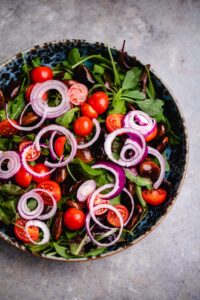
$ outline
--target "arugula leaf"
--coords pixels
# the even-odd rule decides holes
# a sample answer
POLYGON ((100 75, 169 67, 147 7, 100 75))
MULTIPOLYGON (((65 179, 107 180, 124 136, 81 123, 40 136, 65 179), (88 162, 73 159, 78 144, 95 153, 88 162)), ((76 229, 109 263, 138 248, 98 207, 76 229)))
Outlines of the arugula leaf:
POLYGON ((39 57, 34 58, 31 62, 32 62, 32 66, 35 67, 37 67, 41 65, 41 61, 39 57))
POLYGON ((139 108, 150 116, 156 119, 157 122, 164 121, 166 119, 163 113, 163 109, 164 101, 159 99, 145 99, 147 100, 137 102, 137 105, 139 108))
POLYGON ((144 210, 145 209, 147 208, 147 204, 144 199, 143 200, 141 186, 137 185, 135 186, 136 190, 136 194, 138 199, 140 203, 144 210))
POLYGON ((5 109, 1 109, 3 110, 0 110, 0 121, 2 121, 6 119, 5 109))
POLYGON ((88 257, 97 256, 101 254, 107 250, 107 248, 105 247, 98 247, 100 248, 93 249, 83 255, 83 257, 88 257))
POLYGON ((117 113, 124 114, 126 113, 126 108, 125 101, 121 95, 122 94, 122 90, 121 89, 117 92, 119 93, 114 94, 112 104, 112 108, 109 112, 109 114, 113 114, 117 113))
POLYGON ((74 116, 77 111, 79 111, 79 108, 77 107, 74 108, 68 111, 64 114, 60 116, 57 118, 56 119, 56 123, 57 123, 62 126, 67 127, 68 127, 68 126, 73 120, 74 116))
POLYGON ((7 201, 0 200, 0 220, 6 224, 7 225, 11 223, 16 214, 16 204, 17 200, 16 199, 12 199, 7 201))
POLYGON ((122 86, 122 88, 126 90, 127 89, 135 89, 138 85, 142 70, 137 67, 135 67, 133 68, 126 73, 122 86))
POLYGON ((26 192, 34 188, 35 184, 31 184, 26 190, 23 189, 17 185, 11 183, 8 183, 0 185, 0 192, 4 193, 8 195, 17 196, 23 195, 26 192))
POLYGON ((72 48, 74 49, 71 49, 69 53, 67 58, 69 63, 71 66, 79 62, 81 59, 80 53, 78 49, 76 48, 72 48))
POLYGON ((137 100, 144 100, 145 98, 145 94, 137 90, 131 91, 127 91, 129 90, 123 92, 123 96, 129 97, 137 100))
POLYGON ((45 245, 40 245, 26 244, 27 245, 25 246, 29 248, 31 252, 35 253, 40 252, 42 252, 48 248, 52 249, 53 247, 52 248, 52 243, 48 242, 50 243, 43 244, 45 245))
POLYGON ((74 159, 71 163, 72 164, 78 164, 80 167, 80 169, 84 175, 90 178, 91 178, 101 175, 101 174, 105 172, 104 171, 96 169, 93 169, 90 165, 85 163, 78 159, 74 159))
POLYGON ((70 244, 70 250, 71 254, 75 255, 76 256, 80 256, 80 253, 86 242, 87 238, 87 234, 86 234, 80 243, 74 243, 70 244))
POLYGON ((17 119, 20 115, 22 111, 25 106, 24 95, 21 93, 13 100, 8 101, 8 105, 9 117, 12 119, 17 119))
POLYGON ((150 179, 149 178, 145 178, 140 176, 136 176, 132 174, 130 170, 126 169, 125 172, 126 177, 132 182, 139 186, 145 186, 149 189, 153 188, 152 187, 152 183, 150 179))
POLYGON ((154 88, 153 84, 151 80, 150 72, 148 66, 145 66, 147 72, 148 80, 148 85, 146 89, 147 93, 147 94, 151 99, 155 99, 156 97, 155 89, 154 88))
POLYGON ((114 77, 114 79, 115 77, 114 82, 116 86, 120 86, 121 84, 120 80, 119 75, 116 68, 116 64, 113 58, 113 57, 110 47, 108 47, 108 50, 112 65, 113 69, 114 77))
POLYGON ((71 258, 75 257, 73 256, 69 254, 68 254, 66 250, 67 250, 66 247, 62 246, 61 246, 58 244, 54 242, 53 245, 57 254, 64 258, 71 258))

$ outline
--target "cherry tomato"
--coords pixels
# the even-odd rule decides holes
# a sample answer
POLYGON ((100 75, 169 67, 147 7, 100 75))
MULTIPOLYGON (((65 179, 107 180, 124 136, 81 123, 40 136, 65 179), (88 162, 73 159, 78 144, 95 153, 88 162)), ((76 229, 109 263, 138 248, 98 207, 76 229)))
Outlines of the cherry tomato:
POLYGON ((80 83, 75 83, 69 88, 68 93, 71 103, 78 106, 84 103, 87 99, 88 92, 88 88, 84 85, 80 83))
MULTIPOLYGON (((18 130, 13 127, 9 122, 8 120, 3 120, 5 121, 1 121, 0 124, 0 136, 11 136, 17 133, 18 130)), ((14 120, 12 120, 13 123, 17 125, 17 122, 14 120)))
POLYGON ((14 177, 17 184, 24 188, 27 188, 30 184, 32 180, 32 176, 29 172, 28 173, 24 167, 21 167, 19 171, 16 173, 15 177, 14 177))
POLYGON ((103 114, 107 109, 109 104, 109 100, 107 94, 103 92, 99 91, 100 92, 94 92, 96 93, 92 94, 88 101, 88 102, 98 114, 103 114))
POLYGON ((157 131, 157 126, 155 126, 154 130, 148 135, 145 137, 146 142, 148 142, 152 140, 156 137, 157 133, 158 129, 157 131))
POLYGON ((82 115, 86 116, 92 119, 93 118, 97 118, 98 116, 97 112, 92 108, 92 106, 86 103, 84 103, 81 107, 81 111, 82 115))
POLYGON ((79 230, 84 227, 85 221, 85 217, 86 219, 84 212, 82 210, 75 208, 70 208, 65 212, 64 217, 64 223, 66 227, 70 230, 74 231, 79 230))
POLYGON ((47 66, 39 66, 37 67, 36 67, 32 70, 30 75, 32 82, 37 83, 39 82, 40 83, 44 82, 48 80, 52 80, 53 78, 53 73, 51 68, 47 66))
MULTIPOLYGON (((51 193, 54 198, 55 198, 56 202, 59 202, 61 199, 61 191, 60 187, 56 182, 49 180, 42 182, 38 184, 37 188, 38 188, 46 190, 51 193)), ((50 197, 45 193, 41 195, 44 201, 45 206, 46 205, 51 205, 52 203, 52 201, 50 197)))
MULTIPOLYGON (((30 147, 26 155, 26 161, 31 162, 31 161, 35 161, 40 155, 41 152, 36 150, 36 148, 32 146, 33 147, 30 147)), ((33 142, 29 141, 24 141, 20 143, 19 147, 19 151, 22 152, 24 148, 28 146, 29 145, 33 144, 33 142)))
POLYGON ((111 114, 107 116, 106 121, 106 127, 109 132, 111 132, 115 130, 123 127, 122 120, 123 122, 124 116, 125 115, 119 114, 111 114))
MULTIPOLYGON (((37 174, 41 174, 46 173, 50 171, 50 169, 42 163, 40 163, 36 164, 36 165, 32 167, 34 172, 39 173, 37 174)), ((43 176, 45 177, 40 177, 32 176, 33 181, 35 181, 37 183, 43 182, 50 179, 50 174, 48 175, 43 176)))
POLYGON ((146 190, 146 189, 142 191, 142 196, 145 201, 149 204, 154 206, 158 205, 162 203, 166 200, 167 194, 167 193, 164 189, 160 188, 156 190, 146 190))
MULTIPOLYGON (((26 224, 28 220, 23 219, 19 219, 17 220, 16 221, 16 225, 14 227, 14 232, 17 238, 26 243, 31 243, 31 242, 28 237, 24 229, 25 225, 26 224)), ((28 229, 29 234, 33 241, 37 241, 39 238, 39 228, 35 226, 30 226, 28 229)))
POLYGON ((92 123, 91 119, 87 118, 89 117, 82 116, 75 120, 75 122, 73 124, 73 129, 75 133, 76 134, 81 136, 85 136, 89 135, 92 131, 93 127, 93 123, 92 123))
POLYGON ((61 136, 57 138, 54 144, 55 153, 60 157, 62 156, 64 152, 64 148, 66 141, 67 140, 65 136, 61 136))
MULTIPOLYGON (((98 205, 99 204, 109 204, 109 201, 104 199, 102 199, 98 197, 96 197, 94 201, 94 206, 98 205)), ((107 212, 108 209, 104 208, 100 209, 99 209, 95 211, 95 215, 99 216, 107 212)), ((90 195, 87 200, 87 205, 89 210, 89 206, 91 197, 90 195)))
MULTIPOLYGON (((120 223, 119 219, 115 213, 113 211, 109 210, 107 215, 107 219, 108 223, 116 227, 120 227, 120 223)), ((126 206, 119 204, 121 205, 116 205, 113 207, 117 208, 122 216, 124 224, 128 219, 129 215, 129 212, 127 208, 126 207, 126 206)))
MULTIPOLYGON (((25 94, 25 98, 27 102, 30 102, 30 95, 34 86, 35 86, 35 84, 31 84, 26 90, 25 94)), ((42 97, 43 100, 46 101, 47 101, 48 96, 47 93, 44 93, 42 97)))

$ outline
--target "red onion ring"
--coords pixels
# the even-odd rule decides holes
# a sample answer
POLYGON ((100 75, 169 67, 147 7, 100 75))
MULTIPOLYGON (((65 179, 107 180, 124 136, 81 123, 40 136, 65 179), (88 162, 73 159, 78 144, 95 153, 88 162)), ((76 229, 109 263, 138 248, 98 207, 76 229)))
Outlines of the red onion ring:
POLYGON ((155 128, 157 125, 156 120, 150 117, 149 115, 142 111, 138 110, 133 110, 135 111, 132 111, 127 114, 126 115, 124 119, 124 127, 129 128, 131 128, 137 130, 142 134, 145 136, 149 135, 155 128))
POLYGON ((25 219, 30 220, 37 218, 40 216, 44 208, 44 203, 42 197, 38 194, 37 194, 35 190, 31 190, 31 191, 24 194, 20 199, 17 206, 20 216, 25 219), (27 204, 27 200, 31 198, 34 198, 37 202, 37 206, 34 210, 30 211, 27 204))
POLYGON ((53 160, 58 160, 59 158, 56 154, 54 150, 54 146, 53 142, 55 137, 57 133, 55 130, 51 135, 49 142, 49 147, 51 156, 53 160))
POLYGON ((8 179, 14 176, 19 170, 21 166, 20 159, 20 158, 19 154, 14 151, 9 151, 3 152, 4 151, 0 152, 0 178, 4 179, 8 179), (4 170, 2 169, 2 165, 5 160, 8 160, 7 167, 8 170, 4 170))
POLYGON ((56 131, 60 132, 64 135, 65 135, 68 141, 70 142, 71 146, 71 151, 70 155, 66 159, 61 162, 56 163, 52 163, 47 160, 43 163, 47 166, 51 168, 62 167, 67 165, 68 164, 69 164, 76 154, 77 148, 77 144, 76 140, 74 136, 69 130, 64 127, 57 125, 50 125, 48 126, 43 128, 37 135, 35 139, 35 146, 38 151, 42 150, 41 149, 40 143, 40 139, 44 133, 48 132, 49 131, 56 131))
POLYGON ((122 233, 123 229, 123 220, 121 215, 119 211, 114 206, 107 204, 100 204, 93 207, 93 209, 94 212, 99 209, 108 209, 113 211, 117 216, 119 218, 120 224, 119 232, 117 236, 112 242, 108 243, 101 243, 97 241, 96 241, 91 232, 90 227, 90 222, 91 216, 89 212, 86 218, 86 226, 87 232, 90 238, 93 242, 95 244, 98 246, 103 247, 108 247, 116 243, 119 239, 122 233))
MULTIPOLYGON (((8 114, 8 106, 6 103, 6 114, 8 122, 12 125, 12 127, 16 128, 17 130, 24 131, 32 131, 38 128, 43 124, 46 119, 48 111, 48 107, 46 103, 42 100, 44 102, 44 106, 42 118, 36 125, 29 127, 20 126, 14 123, 13 122, 9 117, 8 114)), ((29 103, 25 108, 23 112, 22 111, 22 115, 24 112, 31 103, 29 103)), ((35 100, 36 102, 39 100, 35 100)), ((20 119, 21 121, 21 118, 20 119)))
POLYGON ((144 159, 146 151, 146 144, 144 136, 139 132, 138 131, 131 128, 120 128, 108 134, 105 140, 104 147, 106 153, 110 160, 111 160, 117 164, 124 167, 131 167, 135 166, 141 162, 144 159), (112 150, 112 144, 114 140, 118 135, 123 135, 121 134, 126 134, 130 135, 132 140, 131 144, 131 148, 127 148, 130 143, 124 146, 127 152, 128 149, 132 150, 135 154, 130 161, 126 161, 122 159, 117 160, 113 157, 112 150), (138 144, 137 145, 137 146, 134 145, 138 144))
POLYGON ((46 193, 51 199, 52 201, 52 205, 53 203, 51 210, 48 212, 39 216, 38 218, 37 216, 37 219, 42 220, 46 220, 52 218, 55 214, 57 210, 57 203, 55 199, 52 194, 48 191, 43 189, 37 188, 33 190, 36 192, 46 193))
POLYGON ((148 154, 155 156, 158 160, 160 165, 160 173, 159 177, 155 183, 153 184, 153 188, 156 189, 158 189, 162 182, 164 178, 165 174, 165 162, 161 154, 160 153, 160 152, 153 148, 148 146, 147 149, 148 147, 148 154))
POLYGON ((32 243, 38 245, 42 245, 47 243, 48 241, 49 243, 50 237, 50 233, 49 229, 45 223, 41 221, 37 220, 31 220, 27 222, 25 226, 25 231, 27 236, 32 243), (43 232, 43 237, 41 241, 39 242, 34 241, 31 237, 29 233, 28 228, 31 226, 35 226, 40 228, 43 232))
POLYGON ((37 115, 41 116, 43 115, 44 107, 46 102, 42 100, 42 97, 46 92, 53 89, 58 91, 61 94, 62 98, 61 102, 58 106, 54 107, 49 107, 48 104, 47 118, 51 118, 49 119, 55 118, 63 114, 68 110, 69 110, 71 106, 70 101, 68 94, 68 89, 65 84, 60 81, 56 80, 49 80, 40 84, 36 84, 33 88, 30 95, 30 101, 32 105, 32 108, 37 115), (39 103, 35 103, 34 99, 41 99, 39 103))
POLYGON ((97 119, 93 119, 92 121, 96 128, 96 132, 94 136, 88 143, 77 145, 77 149, 83 149, 87 147, 89 147, 94 144, 94 143, 99 137, 101 129, 100 125, 97 119))
POLYGON ((126 178, 124 170, 116 164, 113 164, 115 163, 104 161, 106 162, 100 162, 91 167, 94 169, 104 169, 110 171, 115 177, 115 184, 113 188, 110 192, 106 194, 101 196, 101 198, 110 199, 111 199, 119 195, 123 189, 125 185, 126 181, 126 178))
POLYGON ((129 197, 131 201, 131 210, 129 216, 127 220, 124 224, 124 227, 127 225, 131 218, 133 214, 134 210, 134 201, 133 197, 129 191, 125 188, 123 190, 129 197))
POLYGON ((77 197, 78 201, 83 202, 95 191, 96 187, 96 182, 93 180, 88 180, 84 182, 78 189, 77 193, 77 197))

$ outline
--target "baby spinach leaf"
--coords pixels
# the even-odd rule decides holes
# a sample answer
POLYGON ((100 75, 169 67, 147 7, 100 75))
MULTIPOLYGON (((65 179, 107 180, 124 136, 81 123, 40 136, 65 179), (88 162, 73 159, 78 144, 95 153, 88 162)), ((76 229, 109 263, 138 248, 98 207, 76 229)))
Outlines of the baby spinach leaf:
POLYGON ((68 258, 66 259, 71 258, 75 256, 73 256, 69 254, 68 254, 66 250, 67 250, 66 247, 62 246, 61 246, 57 243, 54 242, 53 245, 57 254, 64 258, 68 258))
POLYGON ((85 244, 87 239, 87 234, 86 234, 80 243, 71 243, 70 246, 70 252, 71 254, 76 256, 80 256, 81 251, 85 244))
POLYGON ((16 214, 16 199, 10 199, 12 200, 4 201, 0 200, 0 220, 3 222, 7 225, 11 223, 16 214))
POLYGON ((76 48, 72 48, 74 49, 71 49, 69 53, 67 58, 69 63, 71 66, 79 62, 81 59, 80 53, 78 49, 76 48))
POLYGON ((127 178, 132 182, 139 186, 144 186, 150 189, 152 188, 152 183, 150 179, 142 177, 138 175, 138 176, 133 175, 130 170, 126 169, 125 172, 127 178))
POLYGON ((120 199, 121 199, 121 195, 118 195, 118 196, 110 200, 109 203, 112 205, 116 205, 121 204, 120 199))
POLYGON ((122 86, 122 88, 126 90, 129 89, 135 89, 138 85, 142 70, 137 67, 135 67, 133 68, 126 73, 122 86))
POLYGON ((98 247, 100 248, 92 249, 88 252, 83 255, 83 257, 88 257, 97 256, 101 254, 107 250, 107 248, 105 247, 98 247))
POLYGON ((17 135, 13 135, 12 140, 13 138, 13 142, 17 143, 21 143, 24 139, 23 137, 17 135))
POLYGON ((123 96, 129 97, 137 100, 144 100, 145 98, 145 94, 137 90, 131 91, 132 90, 128 91, 129 90, 123 92, 123 96))
POLYGON ((45 245, 40 245, 26 244, 26 248, 27 247, 29 248, 31 252, 35 253, 40 252, 42 252, 49 248, 50 249, 48 250, 53 249, 52 244, 53 243, 48 242, 50 243, 43 244, 45 245))
POLYGON ((112 107, 110 111, 109 110, 109 114, 116 114, 114 113, 125 114, 126 112, 126 108, 125 101, 122 96, 122 91, 121 89, 117 92, 119 93, 114 94, 112 103, 112 107))
POLYGON ((144 210, 145 209, 147 208, 147 204, 144 199, 143 200, 141 186, 137 185, 135 186, 136 190, 135 189, 137 197, 140 203, 144 210))
POLYGON ((6 119, 5 109, 1 109, 3 110, 0 110, 0 121, 2 121, 6 119))
POLYGON ((32 66, 35 67, 37 67, 41 65, 41 61, 39 57, 34 58, 31 62, 32 62, 32 66))
POLYGON ((163 113, 163 109, 164 101, 159 99, 153 100, 155 99, 145 99, 147 100, 137 102, 137 105, 139 108, 150 116, 156 119, 157 123, 158 122, 165 120, 165 117, 163 113))
POLYGON ((34 141, 35 141, 35 139, 36 135, 34 134, 27 134, 26 136, 29 140, 34 141))
POLYGON ((68 125, 72 122, 76 112, 80 110, 78 109, 80 108, 76 107, 68 111, 64 114, 57 118, 56 119, 56 123, 57 123, 62 126, 67 127, 68 127, 68 125))
POLYGON ((0 192, 7 194, 7 195, 18 196, 22 195, 26 192, 34 188, 35 186, 35 184, 30 185, 26 190, 23 189, 17 185, 11 183, 8 183, 0 185, 0 192))
POLYGON ((65 71, 63 79, 65 80, 69 80, 72 79, 71 73, 70 75, 67 71, 66 73, 65 71))
POLYGON ((1 137, 0 140, 0 150, 2 151, 6 151, 8 146, 10 142, 10 139, 9 138, 5 138, 1 137))
POLYGON ((96 74, 103 75, 105 71, 105 68, 104 67, 100 65, 94 64, 93 68, 93 72, 96 74))
POLYGON ((71 164, 75 164, 80 166, 80 171, 85 175, 90 178, 92 178, 100 175, 105 172, 104 171, 96 169, 93 169, 90 165, 85 163, 78 159, 74 159, 76 160, 73 160, 71 164))

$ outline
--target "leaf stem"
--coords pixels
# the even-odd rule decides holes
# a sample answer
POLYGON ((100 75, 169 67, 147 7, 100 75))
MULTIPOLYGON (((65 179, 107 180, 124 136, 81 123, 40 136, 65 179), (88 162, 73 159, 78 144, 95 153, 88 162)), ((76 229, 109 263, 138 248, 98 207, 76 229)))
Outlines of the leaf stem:
POLYGON ((112 66, 111 62, 105 58, 100 55, 92 55, 88 56, 84 58, 72 66, 72 69, 76 68, 78 66, 84 62, 88 60, 94 59, 98 59, 103 62, 104 62, 110 66, 112 66))

